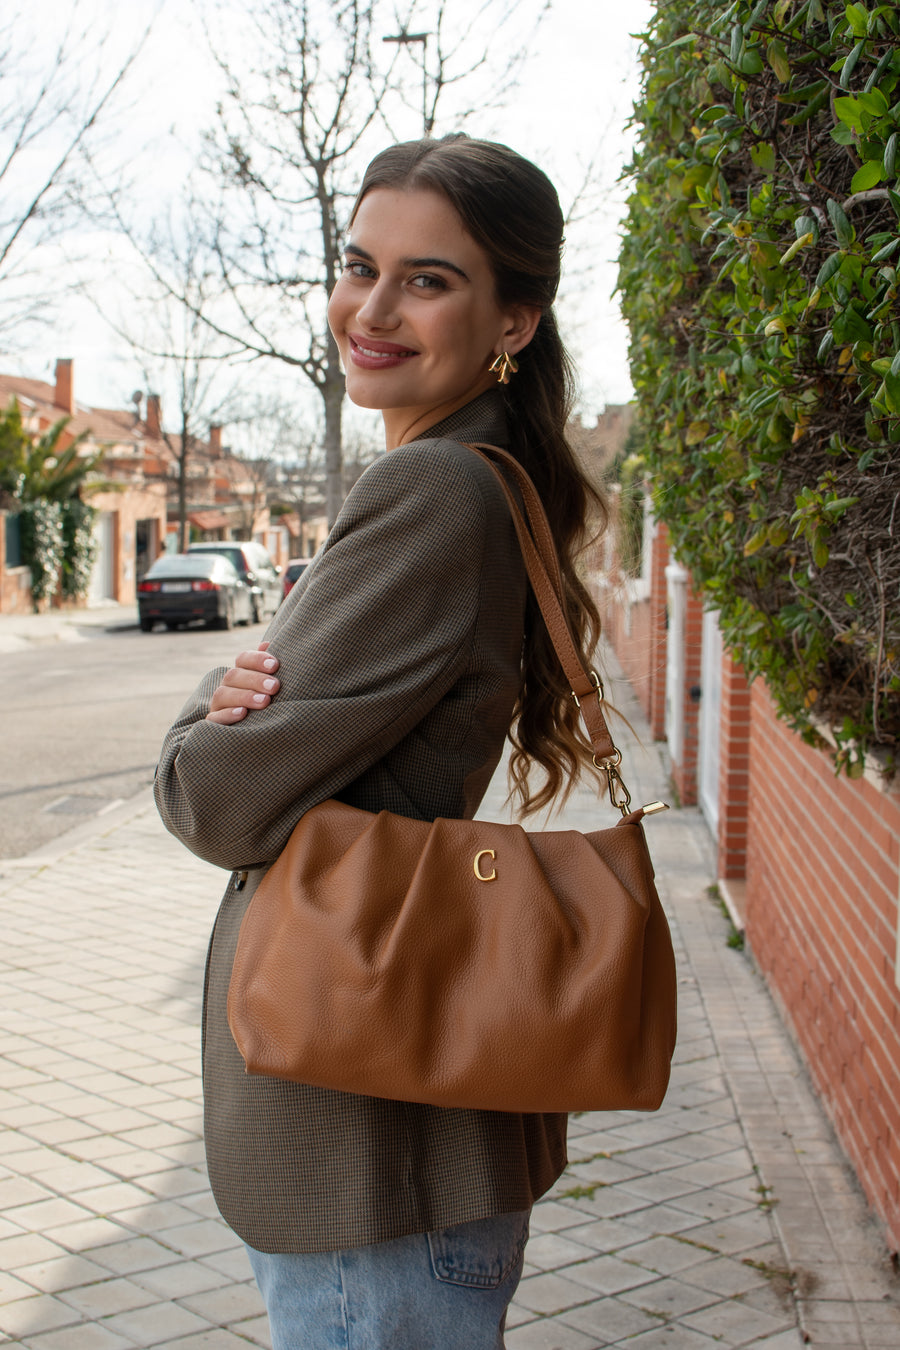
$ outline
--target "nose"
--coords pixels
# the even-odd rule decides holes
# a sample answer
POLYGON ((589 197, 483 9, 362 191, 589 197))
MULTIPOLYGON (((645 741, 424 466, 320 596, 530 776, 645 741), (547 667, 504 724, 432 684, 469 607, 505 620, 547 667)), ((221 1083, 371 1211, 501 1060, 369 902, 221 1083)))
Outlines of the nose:
POLYGON ((400 321, 396 309, 396 289, 387 277, 380 277, 371 286, 364 302, 357 311, 357 319, 368 331, 396 329, 400 321))

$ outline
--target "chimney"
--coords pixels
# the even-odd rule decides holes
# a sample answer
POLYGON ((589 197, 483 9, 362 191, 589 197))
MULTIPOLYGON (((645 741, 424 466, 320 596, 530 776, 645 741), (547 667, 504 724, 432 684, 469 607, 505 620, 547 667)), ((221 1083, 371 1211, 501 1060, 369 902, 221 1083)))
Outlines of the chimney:
POLYGON ((146 400, 146 412, 145 423, 148 436, 158 439, 161 435, 160 408, 160 395, 148 392, 146 400))
POLYGON ((54 400, 55 406, 62 408, 68 415, 73 415, 75 411, 73 367, 73 359, 58 359, 56 363, 55 377, 56 383, 54 400))
POLYGON ((211 458, 216 459, 220 459, 222 452, 222 447, 221 440, 222 428, 220 424, 211 424, 209 428, 209 453, 211 458))

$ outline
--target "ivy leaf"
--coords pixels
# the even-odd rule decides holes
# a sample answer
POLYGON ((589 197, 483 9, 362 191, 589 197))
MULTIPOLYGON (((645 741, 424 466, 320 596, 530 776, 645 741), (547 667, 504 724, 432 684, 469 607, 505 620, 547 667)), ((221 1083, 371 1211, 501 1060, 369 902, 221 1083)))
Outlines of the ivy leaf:
POLYGON ((789 83, 791 76, 791 68, 784 45, 777 37, 769 42, 767 48, 767 59, 780 83, 789 83))
POLYGON ((706 421, 694 421, 688 426, 685 437, 685 446, 693 446, 698 444, 706 438, 710 429, 710 423, 706 421))
POLYGON ((851 192, 855 193, 867 190, 877 185, 885 175, 884 165, 879 161, 875 160, 869 160, 858 169, 851 180, 851 192))
POLYGON ((830 198, 827 203, 827 211, 835 230, 839 245, 844 249, 848 248, 853 242, 855 237, 855 231, 841 205, 836 199, 830 198))
POLYGON ((839 120, 855 132, 860 133, 866 129, 870 118, 857 99, 850 97, 839 97, 834 100, 834 110, 839 120))
MULTIPOLYGON (((841 88, 847 89, 852 75, 865 47, 865 30, 864 28, 862 40, 857 43, 845 59, 842 67, 839 81, 841 88)), ((856 8, 865 9, 861 5, 856 8)), ((868 20, 868 14, 866 10, 866 20, 868 20)))
POLYGON ((769 527, 766 525, 754 532, 744 544, 743 549, 743 553, 745 557, 749 557, 756 553, 768 541, 769 527))
POLYGON ((835 276, 840 269, 845 255, 842 249, 830 254, 823 264, 816 278, 814 285, 816 290, 821 289, 835 276))
POLYGON ((814 233, 810 231, 798 237, 780 258, 780 263, 783 266, 790 262, 802 248, 814 241, 814 233))
POLYGON ((851 28, 852 34, 858 38, 865 38, 868 31, 869 11, 863 3, 851 3, 846 6, 846 16, 851 28))

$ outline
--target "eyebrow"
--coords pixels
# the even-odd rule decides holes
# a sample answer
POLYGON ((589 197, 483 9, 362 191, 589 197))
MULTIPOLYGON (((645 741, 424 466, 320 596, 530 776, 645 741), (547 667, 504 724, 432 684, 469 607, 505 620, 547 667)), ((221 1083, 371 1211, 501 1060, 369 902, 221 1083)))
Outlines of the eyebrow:
MULTIPOLYGON (((405 267, 435 267, 447 270, 457 275, 467 282, 471 279, 459 266, 447 260, 436 257, 401 258, 401 265, 405 267)), ((349 241, 345 247, 346 254, 353 254, 370 262, 374 261, 373 257, 368 251, 349 241)))

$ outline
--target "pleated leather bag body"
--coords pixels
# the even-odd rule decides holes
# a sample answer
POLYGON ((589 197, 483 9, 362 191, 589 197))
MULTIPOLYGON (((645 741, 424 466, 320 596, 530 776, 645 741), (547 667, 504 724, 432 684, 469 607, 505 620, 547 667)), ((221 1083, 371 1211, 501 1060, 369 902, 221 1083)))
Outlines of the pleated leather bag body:
POLYGON ((676 980, 670 933, 657 893, 640 819, 660 803, 634 811, 617 769, 621 759, 604 721, 600 679, 584 669, 564 616, 559 565, 546 517, 534 487, 514 458, 495 446, 471 447, 486 460, 500 459, 519 487, 528 515, 527 525, 503 474, 491 463, 509 501, 532 586, 592 741, 596 764, 607 773, 611 799, 623 815, 614 827, 587 834, 569 830, 528 833, 519 826, 449 818, 423 822, 385 812, 372 814, 330 799, 305 814, 254 894, 241 926, 228 997, 228 1023, 249 1072, 359 1094, 435 1105, 515 1112, 658 1108, 666 1092, 676 1032, 676 980))

